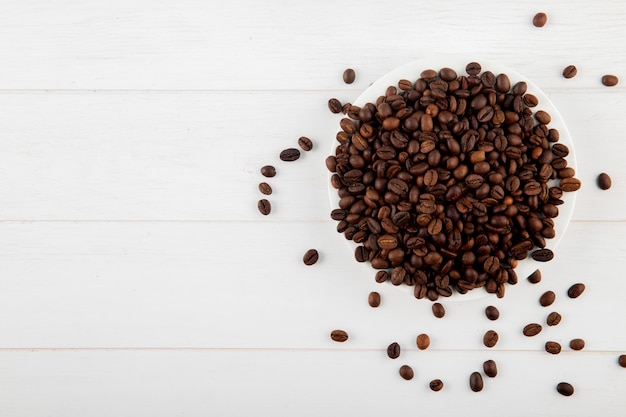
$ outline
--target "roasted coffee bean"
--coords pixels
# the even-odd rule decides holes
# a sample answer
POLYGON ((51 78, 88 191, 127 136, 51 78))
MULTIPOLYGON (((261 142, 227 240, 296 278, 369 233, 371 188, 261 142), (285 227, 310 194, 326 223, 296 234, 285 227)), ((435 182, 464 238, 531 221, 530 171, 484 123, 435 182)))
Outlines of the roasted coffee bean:
POLYGON ((559 186, 560 189, 565 192, 573 192, 579 190, 581 186, 581 182, 579 179, 575 178, 563 178, 565 179, 561 179, 559 186))
POLYGON ((597 184, 599 188, 603 190, 607 190, 611 188, 612 182, 611 178, 608 174, 604 173, 601 173, 597 178, 597 184))
POLYGON ((348 333, 343 330, 335 330, 331 331, 330 336, 333 341, 342 343, 348 340, 348 333))
POLYGON ((444 383, 439 379, 433 379, 429 384, 429 386, 431 390, 437 392, 444 388, 444 383))
POLYGON ((470 75, 478 75, 481 71, 482 69, 480 64, 476 62, 471 62, 467 64, 466 68, 466 72, 470 75))
POLYGON ((262 199, 258 201, 258 209, 261 214, 265 215, 269 215, 271 211, 271 206, 270 202, 266 199, 262 199))
POLYGON ((577 74, 577 70, 576 66, 572 65, 568 65, 570 66, 565 67, 562 74, 563 74, 563 77, 569 79, 575 77, 577 74))
POLYGON ((394 342, 389 345, 387 349, 387 353, 388 357, 392 359, 396 359, 400 356, 401 350, 400 345, 396 342, 394 342))
POLYGON ((271 186, 268 183, 264 182, 260 182, 258 186, 260 192, 265 195, 270 195, 272 194, 272 190, 271 186))
POLYGON ((626 368, 626 354, 623 354, 618 357, 618 363, 621 367, 626 368))
POLYGON ((488 360, 483 363, 483 370, 486 376, 493 378, 497 376, 497 366, 494 360, 488 360))
POLYGON ((483 338, 483 342, 485 346, 489 348, 494 347, 497 343, 499 338, 498 333, 493 330, 488 330, 485 334, 483 338))
POLYGON ((344 70, 343 75, 343 81, 347 84, 352 84, 355 80, 355 76, 356 76, 355 72, 352 68, 348 68, 344 70))
POLYGON ((569 396, 573 395, 574 391, 574 387, 569 383, 565 382, 561 382, 557 384, 556 388, 557 392, 564 396, 569 396))
POLYGON ((529 276, 528 276, 527 280, 532 283, 535 284, 540 282, 542 277, 541 275, 541 271, 538 269, 537 269, 529 276))
POLYGON ((331 112, 335 114, 341 113, 343 109, 343 107, 341 103, 338 99, 334 98, 330 98, 328 102, 328 107, 331 112))
POLYGON ((276 170, 274 166, 270 165, 266 165, 261 168, 261 174, 266 177, 274 177, 276 174, 276 170))
POLYGON ((400 367, 399 372, 400 376, 404 379, 406 380, 410 380, 414 377, 414 373, 413 369, 409 366, 408 365, 404 365, 400 367))
POLYGON ((617 85, 619 81, 618 77, 614 75, 610 75, 609 74, 602 76, 602 84, 606 86, 611 87, 617 85))
POLYGON ((546 322, 548 326, 553 326, 557 325, 561 322, 562 316, 557 312, 551 312, 547 317, 546 322))
POLYGON ((310 151, 313 147, 313 142, 307 137, 303 136, 298 139, 298 144, 302 150, 306 151, 310 151))
POLYGON ((545 248, 544 249, 540 249, 533 252, 531 255, 534 260, 540 262, 546 262, 552 260, 554 256, 553 252, 549 249, 545 248))
POLYGON ((551 354, 559 354, 561 351, 561 346, 558 342, 549 341, 545 343, 545 351, 551 354))
POLYGON ((375 276, 375 281, 378 283, 382 283, 388 280, 389 280, 389 273, 386 271, 378 271, 375 276))
POLYGON ((300 152, 298 149, 294 148, 288 148, 280 152, 280 159, 283 161, 288 161, 288 162, 297 160, 300 156, 300 152))
POLYGON ((438 303, 434 303, 432 306, 432 311, 434 316, 438 318, 441 318, 445 316, 445 309, 442 304, 438 303))
POLYGON ((578 283, 573 285, 569 288, 567 293, 570 298, 576 298, 580 296, 585 290, 586 286, 582 283, 578 283))
POLYGON ((355 250, 355 259, 359 262, 366 262, 368 259, 369 255, 369 251, 363 246, 358 246, 355 250))
POLYGON ((528 337, 532 337, 540 333, 542 329, 541 325, 536 323, 533 323, 526 325, 523 330, 523 334, 528 337))
POLYGON ((303 260, 304 264, 309 266, 314 264, 318 261, 319 257, 319 252, 315 249, 310 249, 308 250, 307 250, 303 257, 303 260))
POLYGON ((556 294, 552 291, 546 291, 546 292, 542 294, 539 300, 541 306, 545 307, 549 306, 554 303, 556 296, 556 294))
POLYGON ((370 306, 374 308, 379 307, 381 298, 379 293, 377 292, 370 292, 370 293, 368 297, 368 302, 370 306))
POLYGON ((474 372, 470 375, 470 379, 469 381, 470 387, 473 392, 477 392, 482 391, 483 387, 483 379, 480 373, 478 372, 474 372))
POLYGON ((428 348, 430 344, 430 337, 426 334, 421 334, 417 336, 416 341, 417 346, 420 350, 424 350, 428 348))
POLYGON ((542 12, 538 12, 533 18, 533 25, 536 27, 542 27, 546 24, 548 19, 546 13, 542 12))
POLYGON ((485 314, 488 319, 494 321, 498 319, 499 317, 499 310, 494 306, 488 306, 485 310, 485 314))
POLYGON ((585 346, 585 342, 583 339, 577 338, 576 339, 572 339, 569 344, 570 348, 573 350, 577 351, 582 350, 585 346))

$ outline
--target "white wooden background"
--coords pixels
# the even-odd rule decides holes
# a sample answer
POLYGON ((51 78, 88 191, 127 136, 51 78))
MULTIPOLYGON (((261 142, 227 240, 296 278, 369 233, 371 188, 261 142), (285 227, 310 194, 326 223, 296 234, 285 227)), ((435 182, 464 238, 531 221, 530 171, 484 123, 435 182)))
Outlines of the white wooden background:
POLYGON ((532 416, 625 415, 626 370, 616 366, 617 356, 626 352, 626 281, 623 270, 626 263, 626 141, 624 135, 626 69, 626 7, 622 1, 397 1, 393 2, 179 1, 0 1, 0 416, 362 416, 442 414, 532 416), (582 186, 571 225, 552 262, 543 268, 543 282, 533 286, 523 280, 502 299, 491 297, 446 302, 447 317, 434 320, 427 301, 419 302, 398 288, 374 283, 371 270, 356 262, 330 219, 324 164, 339 118, 326 110, 328 97, 353 101, 373 80, 403 63, 441 53, 489 58, 515 69, 537 83, 554 101, 573 134, 582 186), (273 213, 265 219, 256 209, 260 166, 275 163, 273 213), (477 395, 468 389, 468 376, 490 357, 497 361, 500 374, 477 395), (279 162, 278 153, 303 135, 313 138, 316 148, 292 164, 279 162), (519 333, 526 322, 541 322, 553 309, 564 314, 563 322, 531 339, 519 333), (482 334, 491 327, 500 333, 500 343, 491 351, 481 346, 482 334), (311 246, 320 249, 320 263, 308 268, 301 264, 302 253, 311 246), (614 188, 602 193, 593 182, 602 170, 612 175, 614 188), (569 300, 564 292, 574 282, 585 282, 588 290, 577 300, 569 300), (537 297, 550 288, 558 294, 554 307, 539 308, 537 297), (433 343, 428 351, 413 349, 416 334, 429 332, 433 343), (344 345, 329 341, 328 333, 334 328, 346 329, 351 337, 344 345), (555 357, 541 351, 546 340, 561 341, 565 351, 555 357), (577 388, 574 397, 561 397, 553 387, 564 379, 577 388), (395 362, 386 357, 385 347, 395 340, 406 350, 395 362), (622 76, 622 84, 610 89, 599 84, 605 72, 622 76), (501 319, 490 323, 482 313, 488 303, 500 307, 501 319), (365 300, 372 289, 382 293, 382 306, 372 310, 365 300), (417 377, 405 382, 397 374, 404 362, 414 367, 417 377), (348 87, 340 77, 346 66, 357 69, 357 81, 348 87), (537 11, 548 12, 549 23, 541 30, 531 25, 537 11), (577 336, 588 341, 584 351, 572 352, 566 344, 577 336), (576 78, 565 81, 560 71, 571 63, 580 69, 576 78), (445 380, 445 390, 433 394, 427 385, 434 378, 445 380))

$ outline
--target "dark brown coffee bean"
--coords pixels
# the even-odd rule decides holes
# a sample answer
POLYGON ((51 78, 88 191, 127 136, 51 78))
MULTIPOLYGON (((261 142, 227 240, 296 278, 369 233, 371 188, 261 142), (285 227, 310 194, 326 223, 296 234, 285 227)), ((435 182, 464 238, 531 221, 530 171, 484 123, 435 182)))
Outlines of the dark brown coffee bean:
POLYGON ((538 105, 538 98, 535 96, 531 94, 525 94, 523 98, 524 103, 529 107, 534 107, 538 105))
POLYGON ((379 307, 381 299, 380 294, 377 292, 370 292, 369 296, 368 297, 368 302, 370 306, 374 308, 379 307))
POLYGON ((307 137, 303 136, 298 139, 298 144, 302 150, 306 151, 310 151, 313 147, 313 142, 307 137))
POLYGON ((543 248, 545 249, 540 249, 533 252, 531 255, 534 260, 540 262, 546 262, 552 260, 554 256, 553 252, 549 249, 543 248))
POLYGON ((602 84, 606 86, 611 87, 617 85, 620 79, 616 76, 607 74, 607 75, 602 76, 602 84))
POLYGON ((408 365, 404 365, 400 367, 399 372, 400 376, 404 379, 406 380, 410 380, 414 377, 414 373, 413 369, 409 366, 408 365))
POLYGON ((470 75, 478 75, 481 71, 482 69, 480 64, 476 62, 471 62, 467 64, 466 68, 466 72, 470 75))
POLYGON ((604 173, 600 173, 597 179, 597 184, 599 188, 603 190, 607 190, 611 188, 612 182, 611 178, 608 174, 604 173))
POLYGON ((541 306, 545 307, 549 306, 554 303, 556 296, 556 294, 552 291, 546 291, 546 292, 542 294, 539 300, 541 306))
POLYGON ((445 309, 442 304, 438 303, 434 303, 432 306, 432 311, 434 316, 438 318, 441 318, 445 316, 445 309))
POLYGON ((538 12, 533 18, 533 25, 536 27, 542 27, 546 25, 548 18, 545 12, 538 12))
POLYGON ((527 280, 532 283, 535 284, 540 282, 542 277, 541 275, 541 271, 538 269, 537 269, 529 276, 528 276, 527 280))
POLYGON ((347 84, 351 84, 355 81, 355 77, 356 75, 354 70, 350 68, 347 68, 343 73, 343 81, 347 84))
POLYGON ((559 354, 561 351, 561 346, 558 342, 549 341, 545 343, 545 351, 551 354, 559 354))
POLYGON ((542 329, 541 325, 536 323, 533 323, 526 325, 523 330, 523 334, 528 337, 532 337, 540 333, 542 329))
POLYGON ((266 177, 274 177, 276 174, 276 170, 274 166, 270 165, 266 165, 261 168, 261 174, 266 177))
POLYGON ((551 312, 547 317, 546 322, 548 326, 553 326, 557 325, 561 322, 562 316, 557 312, 551 312))
POLYGON ((557 392, 564 396, 569 396, 573 395, 574 391, 574 387, 570 384, 566 382, 561 382, 559 383, 558 383, 556 388, 557 392))
POLYGON ((261 214, 265 215, 269 215, 271 211, 271 206, 270 202, 266 199, 262 199, 258 201, 258 209, 261 214))
POLYGON ((331 331, 330 336, 333 341, 342 343, 348 340, 348 333, 343 330, 335 330, 331 331))
POLYGON ((401 350, 400 346, 398 343, 394 342, 389 345, 387 349, 387 353, 388 357, 392 359, 396 359, 400 356, 401 350))
POLYGON ((389 273, 386 271, 378 271, 375 276, 375 281, 378 283, 382 283, 388 280, 389 280, 389 273))
POLYGON ((623 354, 618 357, 618 363, 621 367, 626 368, 626 354, 623 354))
POLYGON ((328 107, 331 112, 335 114, 341 113, 343 109, 343 107, 341 103, 338 99, 334 98, 330 98, 328 102, 328 107))
POLYGON ((585 346, 585 342, 583 339, 577 338, 576 339, 572 339, 569 344, 570 348, 573 350, 577 351, 582 350, 585 346))
POLYGON ((429 384, 429 386, 431 390, 437 392, 444 388, 444 383, 439 379, 433 379, 429 384))
POLYGON ((484 385, 483 384, 483 379, 480 373, 478 372, 473 372, 470 376, 470 382, 469 380, 470 387, 473 392, 478 392, 482 391, 484 385))
POLYGON ((569 79, 575 77, 577 74, 577 70, 576 66, 572 65, 568 65, 570 66, 565 67, 562 74, 563 74, 563 77, 569 79))
POLYGON ((318 261, 319 257, 319 252, 315 249, 310 249, 308 250, 307 250, 303 257, 303 261, 305 265, 309 266, 314 264, 318 261))
POLYGON ((498 319, 499 317, 499 310, 494 306, 488 306, 485 310, 485 314, 488 319, 494 321, 498 319))
POLYGON ((486 376, 493 378, 497 376, 497 366, 494 360, 488 360, 483 363, 483 370, 486 376))
POLYGON ((430 339, 428 335, 426 334, 421 334, 417 336, 416 341, 417 346, 420 350, 424 350, 428 348, 430 344, 430 339))
POLYGON ((573 285, 569 288, 567 293, 570 298, 576 298, 580 296, 585 290, 586 286, 582 283, 578 283, 573 285))
POLYGON ((551 116, 546 112, 542 110, 540 110, 535 113, 535 117, 539 123, 545 124, 549 124, 551 121, 551 116))
POLYGON ((359 262, 366 262, 368 259, 369 255, 369 251, 363 246, 358 246, 355 250, 355 259, 359 262))
POLYGON ((270 195, 272 194, 272 190, 271 186, 268 183, 264 182, 260 182, 258 186, 260 192, 265 195, 270 195))
POLYGON ((579 190, 581 186, 581 182, 579 179, 575 178, 565 178, 560 181, 559 187, 562 191, 567 192, 573 192, 579 190))
POLYGON ((288 148, 280 152, 280 158, 282 161, 286 161, 288 162, 297 160, 300 156, 300 152, 298 149, 294 148, 288 148))
POLYGON ((494 347, 497 343, 499 338, 498 333, 493 330, 488 330, 485 334, 483 338, 483 342, 485 346, 489 348, 494 347))

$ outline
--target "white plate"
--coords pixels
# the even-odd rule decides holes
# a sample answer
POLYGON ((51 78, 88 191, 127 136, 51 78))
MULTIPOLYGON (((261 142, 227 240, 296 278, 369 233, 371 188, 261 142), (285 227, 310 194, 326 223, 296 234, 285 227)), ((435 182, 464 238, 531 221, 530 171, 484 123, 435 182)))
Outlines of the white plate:
MULTIPOLYGON (((453 56, 447 57, 438 57, 417 60, 395 69, 380 78, 369 86, 352 104, 362 107, 368 102, 375 103, 378 97, 384 94, 388 86, 397 86, 399 79, 407 79, 413 81, 419 78, 421 72, 426 69, 433 69, 438 70, 444 67, 452 68, 460 75, 466 75, 465 68, 468 63, 473 61, 481 64, 482 72, 489 70, 496 75, 503 73, 507 74, 511 82, 511 86, 520 81, 527 82, 527 92, 536 96, 540 103, 533 109, 533 113, 539 110, 547 111, 551 116, 550 128, 556 128, 560 134, 559 142, 567 146, 570 152, 567 157, 568 165, 577 171, 577 167, 574 149, 571 136, 561 116, 556 108, 546 95, 530 80, 510 68, 489 60, 481 59, 462 59, 453 56)), ((559 256, 555 250, 559 242, 565 233, 571 219, 575 203, 576 193, 563 193, 564 204, 560 205, 558 217, 554 219, 556 235, 554 239, 546 239, 547 247, 555 252, 555 258, 559 256)), ((519 262, 515 270, 520 281, 524 279, 543 264, 529 258, 519 262)), ((486 297, 488 293, 483 289, 476 289, 462 295, 455 292, 445 300, 468 300, 486 297)), ((332 209, 337 208, 339 200, 336 189, 332 188, 329 180, 329 196, 332 209)), ((350 262, 354 262, 354 250, 357 246, 354 242, 346 240, 350 251, 346 257, 350 262)), ((395 287, 405 291, 413 292, 413 286, 402 285, 395 287)), ((376 270, 371 267, 370 262, 364 264, 373 278, 376 270)), ((337 142, 333 141, 330 155, 334 155, 337 142)), ((338 238, 344 239, 343 235, 338 234, 338 238)))

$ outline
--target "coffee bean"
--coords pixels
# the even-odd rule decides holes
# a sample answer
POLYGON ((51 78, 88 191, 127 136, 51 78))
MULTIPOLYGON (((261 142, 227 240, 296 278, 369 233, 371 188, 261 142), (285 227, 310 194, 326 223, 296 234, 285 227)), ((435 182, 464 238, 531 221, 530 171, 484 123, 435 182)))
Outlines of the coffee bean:
POLYGON ((471 62, 467 64, 466 68, 466 72, 470 75, 478 75, 481 71, 482 69, 480 64, 476 62, 471 62))
POLYGON ((546 13, 542 12, 538 12, 533 18, 533 25, 536 27, 542 27, 546 24, 548 19, 546 13))
POLYGON ((400 367, 399 372, 400 376, 404 379, 406 380, 410 380, 414 377, 414 373, 413 369, 409 366, 408 365, 404 365, 400 367))
POLYGON ((564 396, 569 396, 573 395, 574 391, 574 387, 570 384, 566 382, 561 382, 559 383, 558 383, 556 388, 557 392, 564 396))
POLYGON ((549 249, 545 248, 544 249, 540 249, 533 252, 531 255, 534 260, 540 262, 546 262, 552 260, 554 256, 553 252, 549 249))
POLYGON ((611 178, 608 174, 604 173, 601 173, 597 178, 597 184, 599 188, 603 190, 607 190, 611 188, 612 182, 611 178))
POLYGON ((547 317, 546 322, 548 326, 554 326, 558 325, 561 321, 562 317, 558 312, 551 312, 547 317))
POLYGON ((389 280, 389 273, 386 271, 378 271, 375 276, 375 281, 378 283, 382 283, 388 280, 389 280))
POLYGON ((379 293, 377 292, 370 292, 369 296, 368 297, 368 302, 371 307, 375 308, 379 306, 381 298, 379 293))
POLYGON ((581 283, 578 283, 573 285, 569 288, 567 293, 570 298, 576 298, 580 296, 585 290, 585 285, 581 283))
POLYGON ((542 276, 541 275, 541 271, 538 269, 537 269, 527 278, 529 282, 535 284, 541 281, 542 276))
POLYGON ((264 182, 260 182, 258 186, 260 192, 265 195, 270 195, 272 194, 272 190, 271 186, 268 183, 264 182))
POLYGON ((271 211, 271 206, 270 202, 266 199, 262 199, 258 201, 258 209, 261 214, 265 215, 269 215, 271 211))
POLYGON ((318 261, 319 257, 319 252, 315 249, 310 249, 308 250, 307 250, 303 257, 303 260, 304 264, 309 266, 314 264, 318 261))
POLYGON ((526 325, 523 330, 523 334, 528 337, 532 337, 540 333, 542 329, 541 325, 536 323, 533 323, 526 325))
POLYGON ((445 316, 445 309, 443 305, 439 303, 435 303, 432 305, 432 309, 433 315, 437 318, 441 318, 445 316))
POLYGON ((364 262, 368 260, 369 255, 369 251, 363 246, 358 246, 355 250, 355 259, 359 262, 364 262))
POLYGON ((551 354, 559 354, 561 351, 561 346, 558 342, 549 341, 545 343, 545 351, 551 354))
POLYGON ((302 150, 306 151, 310 151, 313 147, 313 143, 310 138, 303 136, 298 139, 298 144, 302 150))
POLYGON ((473 372, 470 376, 470 382, 469 380, 470 387, 473 392, 477 392, 482 391, 483 387, 483 380, 481 374, 478 372, 473 372))
POLYGON ((563 77, 569 79, 575 77, 577 74, 577 70, 576 66, 572 65, 568 65, 570 66, 565 67, 562 74, 563 74, 563 77))
POLYGON ((546 291, 546 292, 542 294, 539 300, 541 306, 545 307, 549 306, 554 303, 556 296, 556 294, 552 291, 546 291))
POLYGON ((266 165, 261 168, 261 174, 266 177, 274 177, 276 174, 276 170, 274 166, 270 165, 266 165))
POLYGON ((342 343, 348 340, 348 333, 342 330, 333 330, 330 334, 330 336, 333 341, 342 343))
POLYGON ((494 360, 488 360, 483 363, 483 370, 485 374, 489 377, 493 378, 497 376, 497 366, 494 360))
POLYGON ((426 334, 421 334, 417 336, 416 341, 417 346, 420 350, 424 350, 428 348, 430 344, 430 339, 428 335, 426 334))
POLYGON ((294 148, 288 148, 280 152, 280 159, 283 161, 294 161, 300 158, 300 152, 298 149, 294 148))
POLYGON ((494 347, 497 343, 499 338, 498 333, 493 330, 488 330, 485 334, 483 338, 483 342, 485 346, 489 348, 494 347))
POLYGON ((398 358, 400 356, 401 350, 400 346, 398 343, 394 342, 388 346, 387 350, 387 354, 389 358, 394 359, 398 358))
POLYGON ((356 75, 354 70, 350 68, 347 68, 343 73, 343 81, 347 84, 351 84, 355 81, 355 77, 356 75))
POLYGON ((626 354, 623 354, 618 357, 618 363, 621 367, 626 368, 626 354))
POLYGON ((602 76, 602 84, 606 86, 611 87, 617 85, 620 79, 616 76, 607 74, 607 75, 602 76))
POLYGON ((585 345, 585 341, 582 339, 578 338, 576 339, 572 339, 569 344, 570 348, 573 350, 578 351, 583 349, 585 345))
POLYGON ((334 98, 330 98, 328 102, 328 107, 331 112, 335 114, 341 113, 343 109, 343 107, 341 103, 338 99, 334 98))
POLYGON ((498 319, 499 317, 499 310, 494 306, 488 306, 485 310, 486 317, 490 320, 492 320, 493 321, 498 319))
POLYGON ((441 390, 444 386, 443 382, 439 379, 433 379, 429 384, 430 389, 433 391, 437 392, 441 390))

